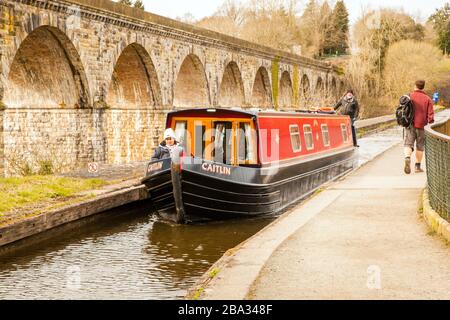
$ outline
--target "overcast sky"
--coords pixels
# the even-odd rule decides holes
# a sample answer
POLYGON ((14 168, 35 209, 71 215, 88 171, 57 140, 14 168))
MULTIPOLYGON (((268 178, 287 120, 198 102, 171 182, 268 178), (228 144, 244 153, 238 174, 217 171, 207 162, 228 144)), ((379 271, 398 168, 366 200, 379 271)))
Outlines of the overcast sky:
MULTIPOLYGON (((370 8, 374 9, 382 7, 399 8, 403 10, 417 18, 418 17, 424 20, 438 8, 442 7, 448 0, 344 0, 349 11, 351 23, 355 22, 361 14, 362 10, 370 8)), ((172 18, 181 17, 190 12, 195 18, 199 19, 213 14, 216 10, 223 2, 223 0, 143 0, 146 10, 160 15, 172 18)), ((307 3, 307 0, 303 0, 302 3, 307 3)), ((335 0, 330 1, 335 3, 335 0)))

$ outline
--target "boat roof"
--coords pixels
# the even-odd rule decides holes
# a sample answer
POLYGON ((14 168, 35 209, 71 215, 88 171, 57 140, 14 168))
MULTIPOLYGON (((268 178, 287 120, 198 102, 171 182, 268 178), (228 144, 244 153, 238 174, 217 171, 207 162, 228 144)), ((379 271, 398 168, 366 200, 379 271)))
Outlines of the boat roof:
POLYGON ((190 108, 192 109, 187 109, 175 110, 168 113, 168 115, 177 115, 181 116, 186 115, 186 116, 191 115, 203 114, 207 113, 216 114, 233 114, 250 117, 253 116, 257 115, 257 112, 251 109, 229 108, 190 108))
POLYGON ((227 115, 234 114, 237 116, 245 117, 262 116, 301 116, 299 115, 308 116, 336 116, 336 113, 332 112, 333 113, 317 110, 312 111, 310 110, 286 111, 280 111, 273 109, 265 109, 251 108, 247 109, 237 108, 194 108, 190 109, 175 110, 168 113, 171 116, 175 115, 179 116, 183 116, 204 115, 205 113, 218 114, 220 115, 227 114, 227 115))

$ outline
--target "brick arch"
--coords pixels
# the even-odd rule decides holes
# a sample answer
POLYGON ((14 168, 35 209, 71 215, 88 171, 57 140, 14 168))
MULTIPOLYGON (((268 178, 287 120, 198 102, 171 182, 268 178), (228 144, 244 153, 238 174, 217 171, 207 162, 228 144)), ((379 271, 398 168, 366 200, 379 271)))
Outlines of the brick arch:
POLYGON ((92 101, 89 92, 88 84, 84 68, 76 49, 71 41, 64 32, 55 27, 46 25, 35 28, 21 40, 11 64, 6 67, 7 71, 4 96, 3 100, 6 106, 19 108, 26 107, 55 108, 55 107, 80 108, 90 107, 92 101))
POLYGON ((315 87, 315 93, 318 94, 323 93, 324 89, 324 83, 321 77, 319 76, 317 79, 315 87))
POLYGON ((330 86, 331 91, 331 95, 333 98, 337 98, 338 96, 338 89, 336 79, 335 77, 332 77, 331 84, 331 88, 330 86))
POLYGON ((282 108, 291 107, 293 104, 293 89, 290 74, 288 71, 284 71, 281 76, 280 80, 279 91, 279 107, 282 108))
POLYGON ((269 74, 266 68, 262 66, 258 69, 256 73, 252 91, 252 97, 251 102, 252 106, 256 107, 265 108, 269 108, 273 105, 272 102, 272 98, 270 81, 269 74))
POLYGON ((306 108, 310 102, 311 98, 311 88, 310 81, 308 75, 304 74, 302 77, 301 82, 301 98, 302 104, 305 104, 302 107, 306 108))
POLYGON ((174 85, 173 106, 182 108, 210 106, 211 101, 209 91, 209 85, 206 76, 205 69, 197 55, 189 54, 183 61, 180 68, 174 85))
POLYGON ((242 107, 245 103, 245 96, 243 82, 241 72, 236 62, 232 61, 227 64, 227 65, 224 71, 219 90, 219 96, 218 100, 221 107, 242 107))
POLYGON ((161 90, 156 70, 152 60, 146 50, 140 44, 132 43, 123 49, 115 64, 106 98, 106 103, 112 107, 129 109, 131 108, 146 109, 162 105, 161 90))

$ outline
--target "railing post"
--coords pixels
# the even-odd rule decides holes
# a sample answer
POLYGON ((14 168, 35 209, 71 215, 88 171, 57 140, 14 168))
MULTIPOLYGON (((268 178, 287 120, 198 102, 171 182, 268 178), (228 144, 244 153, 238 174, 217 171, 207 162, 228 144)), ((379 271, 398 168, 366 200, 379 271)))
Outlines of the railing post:
POLYGON ((426 139, 426 154, 428 186, 431 207, 445 219, 450 219, 450 137, 448 134, 448 127, 450 122, 450 118, 444 121, 425 127, 426 139))
POLYGON ((3 69, 4 65, 2 57, 2 49, 0 49, 0 177, 4 177, 5 175, 5 170, 4 137, 4 114, 6 107, 6 106, 3 101, 4 97, 5 90, 4 79, 3 73, 4 73, 3 69))
POLYGON ((4 145, 4 116, 5 108, 1 100, 0 101, 0 177, 4 177, 5 175, 5 170, 4 145))

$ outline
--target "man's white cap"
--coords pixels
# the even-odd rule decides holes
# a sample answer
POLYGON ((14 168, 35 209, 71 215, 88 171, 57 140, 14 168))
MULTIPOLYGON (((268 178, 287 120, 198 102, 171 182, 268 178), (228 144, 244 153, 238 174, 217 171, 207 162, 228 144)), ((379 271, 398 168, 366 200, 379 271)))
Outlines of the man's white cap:
POLYGON ((164 135, 164 139, 171 137, 172 138, 175 140, 176 140, 175 131, 174 133, 173 129, 169 128, 165 130, 164 135))

